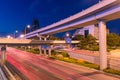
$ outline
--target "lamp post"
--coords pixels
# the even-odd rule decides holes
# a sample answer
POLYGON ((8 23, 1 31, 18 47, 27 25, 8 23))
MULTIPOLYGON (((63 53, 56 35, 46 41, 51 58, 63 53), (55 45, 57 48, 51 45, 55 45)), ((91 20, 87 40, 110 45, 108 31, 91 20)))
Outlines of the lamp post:
POLYGON ((24 36, 22 33, 20 36, 21 40, 24 36))
POLYGON ((71 47, 72 38, 71 40, 70 36, 70 33, 68 31, 65 35, 65 40, 69 48, 71 47))
POLYGON ((27 25, 25 28, 25 36, 27 32, 27 27, 29 30, 30 26, 31 25, 27 25))
POLYGON ((9 35, 7 37, 9 40, 11 36, 9 35))
POLYGON ((70 37, 70 35, 67 31, 66 36, 66 37, 70 37))
POLYGON ((17 33, 18 33, 18 30, 16 30, 14 34, 14 38, 15 38, 17 33))
MULTIPOLYGON (((28 34, 27 33, 27 29, 31 28, 30 27, 30 25, 27 25, 25 28, 25 34, 24 35, 28 34)), ((25 36, 24 36, 25 38, 27 37, 25 36)))

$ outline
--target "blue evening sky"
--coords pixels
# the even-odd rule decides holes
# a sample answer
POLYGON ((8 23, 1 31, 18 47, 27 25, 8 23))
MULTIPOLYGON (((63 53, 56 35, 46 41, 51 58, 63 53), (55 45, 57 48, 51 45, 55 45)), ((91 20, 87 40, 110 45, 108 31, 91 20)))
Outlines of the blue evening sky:
MULTIPOLYGON (((33 18, 37 18, 39 19, 39 23, 41 27, 44 27, 60 20, 66 18, 87 8, 99 2, 99 0, 0 0, 0 34, 1 32, 8 33, 12 33, 16 30, 20 31, 28 24, 32 24, 32 20, 33 18)), ((107 26, 110 30, 112 32, 120 33, 120 19, 112 21, 108 23, 107 22, 107 26)))

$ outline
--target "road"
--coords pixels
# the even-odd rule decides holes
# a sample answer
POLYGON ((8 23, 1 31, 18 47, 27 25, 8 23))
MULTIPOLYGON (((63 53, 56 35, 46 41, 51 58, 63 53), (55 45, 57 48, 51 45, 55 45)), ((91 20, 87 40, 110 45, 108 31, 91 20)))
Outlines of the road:
POLYGON ((7 61, 11 64, 21 73, 26 77, 26 80, 101 80, 102 77, 102 80, 119 80, 119 79, 103 74, 97 71, 93 70, 80 66, 77 65, 64 62, 50 59, 49 58, 34 54, 33 54, 23 51, 12 48, 8 47, 10 48, 7 48, 7 61))

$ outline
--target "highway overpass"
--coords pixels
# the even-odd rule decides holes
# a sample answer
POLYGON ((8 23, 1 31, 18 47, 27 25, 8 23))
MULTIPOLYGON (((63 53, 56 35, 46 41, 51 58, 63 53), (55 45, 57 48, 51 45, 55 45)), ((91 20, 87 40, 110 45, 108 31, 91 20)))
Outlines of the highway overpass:
POLYGON ((25 38, 29 38, 39 35, 37 34, 44 35, 48 35, 57 33, 66 31, 76 29, 78 28, 88 26, 86 25, 98 24, 99 28, 99 45, 100 61, 100 69, 102 70, 106 68, 107 68, 107 56, 106 51, 107 53, 106 47, 107 49, 106 38, 106 22, 108 22, 108 21, 120 18, 120 0, 104 0, 100 2, 78 13, 63 20, 57 22, 45 27, 29 33, 25 35, 25 38))
POLYGON ((119 18, 120 18, 120 0, 104 0, 100 2, 95 5, 91 6, 91 7, 76 14, 65 19, 52 24, 43 28, 41 28, 35 31, 29 33, 25 35, 26 38, 30 38, 36 36, 37 36, 38 33, 42 35, 44 35, 48 34, 48 35, 57 33, 66 31, 71 30, 82 27, 93 24, 97 24, 99 21, 100 20, 104 20, 104 22, 105 22, 119 18))
MULTIPOLYGON (((0 45, 35 45, 48 44, 66 44, 65 40, 55 40, 53 41, 51 40, 44 41, 40 40, 42 41, 38 40, 24 39, 12 39, 4 38, 0 38, 0 45)), ((79 41, 72 41, 71 44, 75 44, 79 43, 79 41)))

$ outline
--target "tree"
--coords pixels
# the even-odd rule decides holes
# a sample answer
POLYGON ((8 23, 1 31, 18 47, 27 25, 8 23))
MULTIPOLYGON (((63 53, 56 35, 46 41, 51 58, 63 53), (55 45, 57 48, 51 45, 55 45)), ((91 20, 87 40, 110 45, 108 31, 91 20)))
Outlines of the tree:
POLYGON ((87 45, 87 41, 86 41, 85 37, 83 37, 78 44, 78 47, 81 49, 85 49, 87 45))
POLYGON ((109 34, 107 36, 107 45, 111 47, 109 48, 114 48, 112 47, 116 48, 116 46, 118 46, 120 42, 120 38, 117 34, 113 33, 109 34))
MULTIPOLYGON (((91 35, 90 34, 85 37, 87 38, 83 37, 79 38, 81 39, 79 44, 78 45, 79 48, 83 49, 94 50, 98 50, 98 48, 99 48, 95 38, 91 35)), ((77 37, 78 37, 78 36, 77 35, 77 37)))
POLYGON ((49 38, 49 40, 59 40, 59 38, 52 35, 50 35, 49 38))
POLYGON ((87 41, 88 46, 91 47, 91 46, 96 44, 96 38, 94 37, 90 34, 89 34, 86 39, 87 41))
POLYGON ((85 37, 82 35, 76 35, 71 39, 74 40, 81 40, 85 37))

